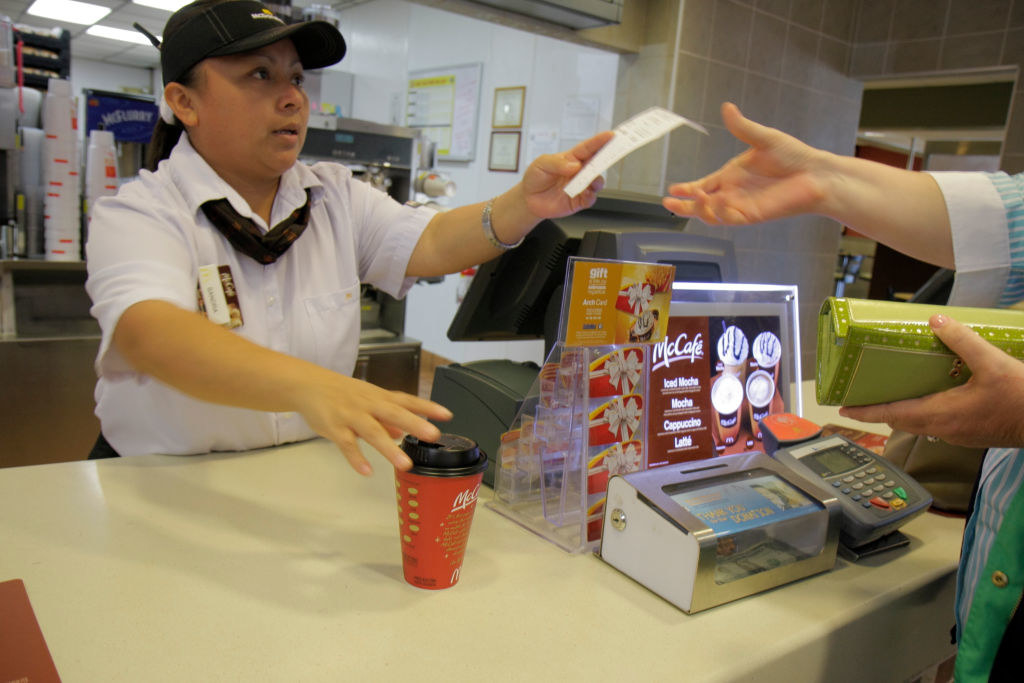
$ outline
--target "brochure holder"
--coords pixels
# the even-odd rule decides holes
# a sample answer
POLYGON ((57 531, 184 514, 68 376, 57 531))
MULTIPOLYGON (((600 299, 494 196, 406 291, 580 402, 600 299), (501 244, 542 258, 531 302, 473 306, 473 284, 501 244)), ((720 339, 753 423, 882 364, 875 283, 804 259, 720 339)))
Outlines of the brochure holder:
POLYGON ((609 476, 643 469, 642 422, 643 378, 639 371, 634 392, 608 397, 590 397, 589 386, 590 367, 596 363, 633 363, 629 359, 648 355, 644 346, 569 347, 559 341, 553 348, 526 398, 511 430, 502 436, 495 478, 495 497, 489 506, 571 552, 582 552, 593 546, 600 537, 603 509, 603 492, 609 476), (621 442, 609 436, 625 437, 621 442))
POLYGON ((571 553, 595 550, 600 540, 608 478, 679 462, 763 449, 755 432, 757 408, 744 394, 733 411, 728 444, 721 440, 721 414, 710 403, 712 380, 723 374, 734 374, 733 385, 759 372, 758 382, 772 376, 770 401, 754 401, 769 412, 801 413, 800 394, 789 389, 800 377, 796 287, 780 286, 667 283, 662 303, 657 291, 629 298, 625 290, 638 291, 634 284, 623 286, 618 298, 620 311, 629 300, 646 300, 654 311, 655 326, 647 337, 632 323, 650 321, 638 307, 622 322, 595 323, 571 303, 573 296, 588 303, 602 299, 590 296, 580 268, 609 263, 571 260, 568 274, 560 341, 554 345, 508 432, 501 436, 495 476, 495 496, 488 506, 571 553), (754 359, 750 341, 744 342, 743 356, 726 368, 714 349, 725 330, 736 327, 730 334, 755 338, 763 331, 771 331, 779 348, 770 356, 754 359), (618 343, 588 345, 566 342, 601 338, 593 331, 606 324, 619 328, 618 343))

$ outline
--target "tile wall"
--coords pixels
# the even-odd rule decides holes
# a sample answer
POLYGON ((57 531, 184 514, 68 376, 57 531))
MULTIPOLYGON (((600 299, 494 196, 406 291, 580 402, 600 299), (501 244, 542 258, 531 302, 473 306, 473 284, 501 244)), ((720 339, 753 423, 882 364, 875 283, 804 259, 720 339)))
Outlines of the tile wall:
MULTIPOLYGON (((745 147, 722 127, 719 107, 726 99, 739 105, 746 115, 764 124, 780 128, 816 146, 846 154, 853 153, 862 89, 860 82, 846 76, 855 19, 855 4, 833 0, 760 0, 752 3, 726 0, 649 0, 647 46, 637 55, 620 58, 619 91, 615 120, 654 104, 666 106, 708 127, 709 137, 684 128, 674 132, 665 145, 651 145, 625 159, 617 174, 610 174, 608 183, 633 191, 662 195, 668 183, 697 178, 714 170, 745 147)), ((693 219, 686 228, 691 232, 733 239, 741 281, 799 285, 803 375, 810 378, 814 371, 817 309, 832 289, 840 226, 833 221, 813 215, 742 228, 708 227, 693 219)))
MULTIPOLYGON (((1012 67, 1024 70, 1024 0, 860 0, 858 19, 854 30, 849 75, 863 80, 904 75, 924 76, 942 73, 1012 67)), ((1018 80, 1003 149, 1001 168, 1010 173, 1024 172, 1024 90, 1018 80)))
MULTIPOLYGON (((745 148, 722 127, 718 108, 723 101, 735 101, 750 118, 785 131, 817 147, 843 154, 853 153, 864 80, 899 74, 921 75, 1022 63, 1024 56, 1024 0, 648 0, 644 45, 637 54, 621 57, 614 120, 619 121, 651 105, 666 106, 705 125, 711 133, 705 137, 689 129, 678 129, 665 142, 644 147, 609 172, 608 186, 660 196, 671 182, 702 177, 745 148)), ((735 243, 740 281, 799 285, 802 362, 804 378, 814 375, 817 310, 822 300, 832 292, 840 225, 824 217, 804 216, 746 228, 708 227, 693 219, 686 228, 692 233, 729 237, 735 243)), ((1024 97, 1018 86, 1004 151, 1003 168, 1010 171, 1024 170, 1024 97)))

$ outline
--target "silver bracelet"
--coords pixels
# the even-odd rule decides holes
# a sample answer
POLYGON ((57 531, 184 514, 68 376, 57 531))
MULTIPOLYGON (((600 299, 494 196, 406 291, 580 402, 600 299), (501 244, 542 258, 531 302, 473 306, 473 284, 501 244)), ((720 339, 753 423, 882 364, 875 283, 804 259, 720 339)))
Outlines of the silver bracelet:
POLYGON ((495 199, 491 198, 486 204, 483 210, 481 218, 481 222, 484 234, 490 244, 496 248, 505 251, 515 248, 521 245, 525 236, 520 238, 517 242, 511 244, 503 242, 496 236, 491 220, 491 216, 495 199))

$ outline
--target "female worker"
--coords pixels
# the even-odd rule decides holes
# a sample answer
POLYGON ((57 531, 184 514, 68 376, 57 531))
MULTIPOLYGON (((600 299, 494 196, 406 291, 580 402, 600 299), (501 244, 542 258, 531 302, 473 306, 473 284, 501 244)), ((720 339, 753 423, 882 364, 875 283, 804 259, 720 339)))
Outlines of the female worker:
POLYGON ((258 448, 322 435, 337 444, 356 471, 368 475, 372 469, 356 443, 361 437, 399 469, 412 465, 394 441, 404 431, 426 440, 438 439, 438 429, 423 417, 442 421, 451 415, 441 405, 351 379, 359 339, 359 286, 364 282, 400 297, 417 278, 453 272, 485 261, 514 246, 543 218, 563 216, 592 205, 603 180, 571 199, 560 189, 611 136, 605 132, 562 154, 541 156, 528 167, 520 184, 490 201, 441 213, 400 205, 335 163, 304 164, 296 161, 305 139, 310 104, 302 88, 303 70, 331 65, 343 57, 346 45, 335 26, 318 21, 287 25, 254 0, 200 0, 178 10, 167 22, 160 48, 164 85, 161 123, 154 133, 154 148, 173 148, 153 173, 147 172, 95 206, 88 244, 88 291, 103 334, 97 362, 96 410, 103 431, 93 455, 159 453, 183 454, 258 448))
MULTIPOLYGON (((1024 174, 986 173, 918 173, 815 149, 786 134, 746 119, 733 104, 721 107, 727 129, 750 148, 701 180, 671 185, 664 206, 681 215, 694 216, 709 224, 749 224, 805 213, 823 214, 919 259, 957 270, 950 303, 978 306, 1008 306, 1024 301, 1024 174)), ((1024 364, 987 342, 969 328, 941 314, 931 319, 932 330, 972 369, 971 379, 961 386, 929 396, 882 405, 842 408, 840 414, 963 445, 988 447, 965 532, 957 585, 956 638, 958 644, 955 677, 958 682, 1020 680, 1024 618, 1020 607, 1024 588, 1024 385, 1024 364)))

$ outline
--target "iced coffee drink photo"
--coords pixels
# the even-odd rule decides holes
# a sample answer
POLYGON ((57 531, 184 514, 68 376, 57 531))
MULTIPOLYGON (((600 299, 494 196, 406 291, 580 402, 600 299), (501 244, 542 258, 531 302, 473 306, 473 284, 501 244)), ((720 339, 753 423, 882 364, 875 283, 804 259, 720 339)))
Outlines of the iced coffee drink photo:
POLYGON ((743 399, 743 384, 734 374, 722 373, 712 385, 711 394, 711 402, 715 413, 714 432, 718 444, 727 446, 735 443, 740 427, 740 410, 743 399))
POLYGON ((749 407, 749 419, 751 431, 758 440, 762 440, 762 435, 759 422, 771 412, 772 401, 775 395, 775 382, 771 374, 764 370, 755 370, 748 378, 746 384, 746 395, 749 407))
POLYGON ((722 362, 724 372, 741 377, 748 355, 748 340, 742 329, 734 324, 724 330, 717 343, 717 350, 718 358, 722 362))
POLYGON ((778 367, 782 352, 782 346, 776 334, 770 331, 763 331, 755 337, 752 347, 752 354, 759 368, 770 374, 774 382, 778 383, 778 367))

